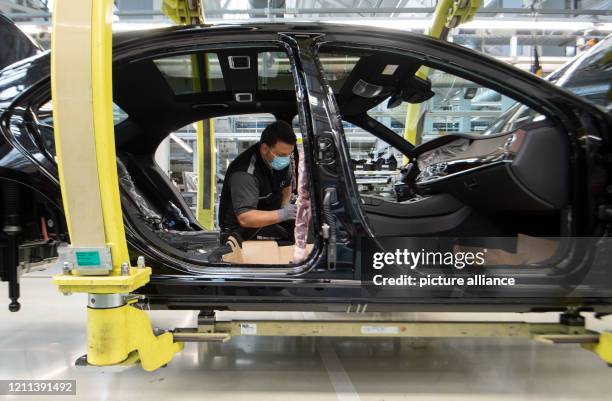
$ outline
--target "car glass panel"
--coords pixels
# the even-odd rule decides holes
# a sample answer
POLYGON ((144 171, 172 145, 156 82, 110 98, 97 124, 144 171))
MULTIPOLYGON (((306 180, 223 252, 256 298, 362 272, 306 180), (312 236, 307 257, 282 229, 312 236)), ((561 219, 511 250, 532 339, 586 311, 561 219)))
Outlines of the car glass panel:
POLYGON ((224 91, 226 90, 225 84, 218 57, 216 53, 201 53, 197 54, 187 54, 176 56, 160 58, 152 60, 168 84, 171 88, 175 95, 192 94, 196 93, 224 91))
POLYGON ((257 85, 259 90, 294 90, 294 80, 292 74, 290 61, 286 53, 279 51, 271 51, 267 52, 262 52, 258 53, 258 83, 257 85))
POLYGON ((320 52, 318 55, 323 68, 325 77, 335 94, 339 92, 347 78, 360 59, 358 56, 351 54, 352 55, 338 53, 324 52, 320 52))

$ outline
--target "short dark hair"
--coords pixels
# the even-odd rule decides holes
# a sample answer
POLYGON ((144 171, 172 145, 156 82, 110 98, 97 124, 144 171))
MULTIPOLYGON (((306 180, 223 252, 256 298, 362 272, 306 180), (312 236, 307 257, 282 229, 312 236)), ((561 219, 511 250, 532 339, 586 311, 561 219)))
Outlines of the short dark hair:
POLYGON ((296 145, 297 139, 292 127, 289 123, 279 120, 275 122, 268 125, 262 132, 260 142, 266 144, 270 147, 274 146, 278 141, 291 145, 296 145))

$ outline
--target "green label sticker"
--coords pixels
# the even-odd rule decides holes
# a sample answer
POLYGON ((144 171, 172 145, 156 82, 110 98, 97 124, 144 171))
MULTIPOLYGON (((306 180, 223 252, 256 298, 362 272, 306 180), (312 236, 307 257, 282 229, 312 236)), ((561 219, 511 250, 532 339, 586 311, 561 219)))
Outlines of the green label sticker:
POLYGON ((99 251, 75 251, 77 266, 98 266, 101 264, 99 251))

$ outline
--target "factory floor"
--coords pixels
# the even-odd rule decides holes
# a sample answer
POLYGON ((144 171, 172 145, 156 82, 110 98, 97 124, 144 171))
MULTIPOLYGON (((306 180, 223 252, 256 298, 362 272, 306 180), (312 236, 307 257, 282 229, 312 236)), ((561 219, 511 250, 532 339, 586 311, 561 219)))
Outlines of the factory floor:
MULTIPOLYGON (((575 345, 548 345, 522 340, 498 339, 442 339, 432 340, 275 338, 239 337, 222 344, 188 344, 166 367, 151 373, 143 371, 139 366, 102 368, 75 366, 75 360, 86 352, 85 295, 61 296, 53 286, 46 273, 34 273, 22 278, 22 311, 10 314, 4 304, 0 309, 0 379, 76 379, 77 396, 53 396, 52 400, 143 400, 288 401, 315 400, 319 401, 470 400, 595 400, 599 401, 612 400, 611 369, 593 354, 575 345)), ((394 314, 392 318, 445 319, 555 321, 555 315, 540 316, 505 314, 413 314, 394 314)), ((196 326, 196 311, 150 311, 154 326, 165 328, 196 326)), ((223 318, 322 318, 317 313, 227 314, 223 318)), ((594 329, 612 329, 612 321, 595 321, 590 317, 587 324, 594 329)), ((4 396, 6 400, 49 399, 44 396, 4 396)), ((2 284, 0 294, 5 297, 6 289, 2 284)), ((374 319, 386 316, 365 316, 374 319)))

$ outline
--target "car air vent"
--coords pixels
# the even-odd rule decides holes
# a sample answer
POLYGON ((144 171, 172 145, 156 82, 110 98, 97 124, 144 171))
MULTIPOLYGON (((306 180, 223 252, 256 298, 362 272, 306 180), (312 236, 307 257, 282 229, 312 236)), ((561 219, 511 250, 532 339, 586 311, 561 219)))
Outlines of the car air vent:
POLYGON ((242 69, 250 69, 251 64, 250 61, 250 57, 248 56, 228 56, 228 60, 229 62, 230 68, 235 70, 242 69))

